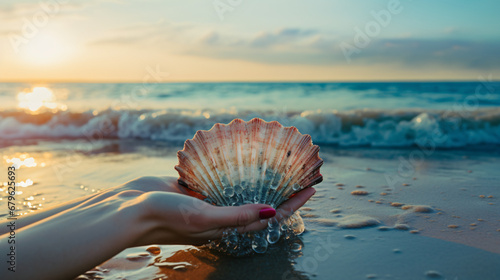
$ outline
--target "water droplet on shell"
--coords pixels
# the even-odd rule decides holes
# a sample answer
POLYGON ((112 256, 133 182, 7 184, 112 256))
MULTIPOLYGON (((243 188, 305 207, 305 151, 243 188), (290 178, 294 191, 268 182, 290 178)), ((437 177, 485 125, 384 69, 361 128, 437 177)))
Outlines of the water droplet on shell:
POLYGON ((252 249, 257 253, 263 253, 267 251, 268 243, 265 239, 259 236, 260 237, 255 237, 252 242, 252 249))
POLYGON ((224 196, 229 197, 233 197, 235 193, 234 189, 232 187, 228 186, 229 187, 224 188, 224 196))
POLYGON ((234 188, 234 192, 237 194, 242 194, 244 189, 243 188, 241 185, 235 185, 234 188))
POLYGON ((280 238, 281 234, 279 229, 275 229, 270 231, 269 231, 267 235, 267 240, 269 243, 270 244, 274 244, 278 242, 280 238))
POLYGON ((279 223, 275 217, 274 217, 268 220, 268 231, 272 231, 273 230, 278 229, 280 228, 280 224, 279 223))

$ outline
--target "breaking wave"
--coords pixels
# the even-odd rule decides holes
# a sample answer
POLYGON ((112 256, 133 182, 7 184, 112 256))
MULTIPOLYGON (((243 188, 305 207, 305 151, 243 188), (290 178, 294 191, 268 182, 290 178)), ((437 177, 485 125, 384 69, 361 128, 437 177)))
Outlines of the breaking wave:
POLYGON ((158 141, 183 141, 192 137, 196 131, 209 129, 216 123, 228 123, 235 118, 247 120, 257 117, 270 121, 276 120, 286 126, 296 126, 301 133, 311 134, 314 143, 347 146, 402 147, 420 145, 431 145, 442 148, 452 148, 483 144, 500 144, 500 108, 480 108, 472 111, 446 111, 417 109, 409 110, 380 110, 370 109, 346 111, 311 111, 279 113, 268 111, 219 111, 161 110, 107 110, 101 111, 45 113, 34 115, 20 111, 5 111, 0 113, 0 140, 25 139, 54 139, 81 138, 96 139, 103 138, 130 139, 144 139, 158 141))

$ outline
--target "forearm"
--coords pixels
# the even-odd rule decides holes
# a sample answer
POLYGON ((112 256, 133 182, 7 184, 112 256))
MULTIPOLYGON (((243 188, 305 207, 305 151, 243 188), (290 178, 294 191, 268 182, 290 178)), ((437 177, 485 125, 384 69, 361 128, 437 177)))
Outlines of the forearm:
MULTIPOLYGON (((22 216, 18 216, 16 220, 16 227, 19 229, 26 226, 39 221, 46 218, 61 212, 74 207, 87 200, 97 195, 98 194, 93 194, 87 196, 78 198, 68 202, 51 207, 47 209, 41 210, 22 216)), ((12 220, 5 219, 0 222, 0 235, 9 232, 8 225, 12 220)))
MULTIPOLYGON (((177 181, 176 178, 168 177, 154 177, 151 176, 147 177, 143 177, 135 179, 121 185, 93 194, 75 199, 63 204, 60 204, 44 210, 39 210, 24 216, 20 216, 16 221, 16 226, 18 229, 29 225, 71 208, 72 208, 83 203, 96 203, 117 194, 122 191, 133 190, 140 190, 144 192, 155 191, 161 190, 162 191, 178 193, 183 193, 184 189, 177 185, 177 181)), ((8 232, 9 230, 8 226, 10 221, 6 219, 1 221, 0 222, 0 235, 8 232)))
MULTIPOLYGON (((32 224, 16 232, 15 244, 8 244, 8 234, 0 236, 0 252, 10 252, 10 246, 15 246, 16 258, 16 272, 10 272, 5 269, 1 270, 0 275, 6 275, 1 279, 71 279, 105 261, 126 248, 133 245, 142 234, 149 229, 147 225, 143 226, 139 212, 123 206, 120 201, 106 200, 91 207, 75 207, 53 216, 41 222, 32 224)), ((5 259, 7 254, 2 254, 5 259)))
MULTIPOLYGON (((18 216, 16 222, 16 228, 19 229, 32 224, 56 214, 60 213, 88 201, 96 199, 103 200, 115 194, 120 191, 118 188, 113 188, 104 191, 77 198, 65 203, 59 204, 52 207, 34 212, 27 215, 18 216)), ((8 226, 12 220, 3 219, 0 223, 0 235, 8 232, 9 230, 8 226)))

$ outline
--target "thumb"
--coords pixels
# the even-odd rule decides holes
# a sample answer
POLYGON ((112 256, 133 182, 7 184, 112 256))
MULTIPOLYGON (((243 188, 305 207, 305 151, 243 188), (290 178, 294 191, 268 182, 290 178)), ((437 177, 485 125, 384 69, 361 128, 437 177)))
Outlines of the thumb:
POLYGON ((253 223, 262 219, 265 219, 273 217, 276 215, 276 210, 270 206, 265 204, 247 204, 241 206, 217 207, 212 215, 212 220, 214 224, 214 227, 220 228, 221 227, 243 227, 253 223))

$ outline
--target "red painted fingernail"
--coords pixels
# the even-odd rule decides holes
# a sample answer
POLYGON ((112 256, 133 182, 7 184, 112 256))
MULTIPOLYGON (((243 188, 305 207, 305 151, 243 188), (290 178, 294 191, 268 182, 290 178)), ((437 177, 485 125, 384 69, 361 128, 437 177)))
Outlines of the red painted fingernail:
POLYGON ((265 219, 273 217, 276 215, 276 210, 272 208, 264 208, 259 211, 259 218, 261 219, 265 219))

